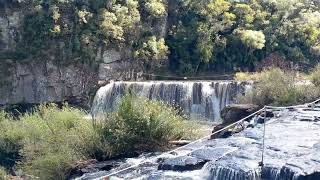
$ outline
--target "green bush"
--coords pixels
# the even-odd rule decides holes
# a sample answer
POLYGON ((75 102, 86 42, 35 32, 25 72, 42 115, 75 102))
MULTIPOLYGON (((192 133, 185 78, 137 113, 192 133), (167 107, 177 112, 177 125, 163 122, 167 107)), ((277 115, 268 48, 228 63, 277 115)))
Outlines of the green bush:
POLYGON ((258 82, 252 86, 254 86, 250 92, 247 92, 245 96, 238 97, 238 103, 250 103, 257 104, 261 106, 266 105, 289 105, 308 102, 312 101, 320 96, 320 92, 319 88, 313 84, 303 83, 298 83, 296 80, 296 76, 292 73, 287 73, 280 70, 276 68, 277 69, 272 69, 262 72, 259 76, 258 82))
POLYGON ((98 137, 95 132, 91 122, 83 118, 85 113, 79 110, 66 106, 61 109, 56 106, 57 105, 41 105, 35 112, 22 115, 18 120, 13 120, 4 113, 1 113, 0 120, 0 148, 1 164, 12 167, 17 162, 18 169, 21 169, 25 173, 43 179, 63 179, 68 176, 68 174, 72 166, 76 161, 89 158, 92 154, 92 149, 95 149, 95 137, 98 137))
POLYGON ((107 115, 105 121, 100 123, 100 132, 108 148, 105 155, 112 156, 121 155, 133 152, 136 152, 158 150, 168 147, 169 141, 174 140, 193 138, 197 132, 197 128, 194 128, 190 121, 185 121, 185 119, 178 114, 178 111, 168 106, 162 102, 154 101, 135 97, 131 95, 126 95, 122 100, 116 113, 107 115))
POLYGON ((297 85, 295 90, 296 92, 296 97, 297 103, 304 103, 311 102, 319 98, 320 96, 320 87, 313 84, 310 84, 306 85, 297 85))
POLYGON ((84 119, 85 113, 79 110, 66 106, 61 109, 54 105, 42 105, 36 112, 24 115, 20 119, 19 126, 25 130, 23 143, 24 143, 21 153, 23 159, 19 167, 26 173, 39 177, 42 179, 64 179, 68 174, 73 164, 77 161, 89 158, 90 152, 93 148, 96 135, 92 123, 89 121, 84 119))
POLYGON ((8 179, 8 175, 5 169, 6 168, 4 168, 0 166, 0 180, 7 180, 8 179))
POLYGON ((320 87, 320 64, 318 64, 311 73, 311 75, 310 75, 312 83, 317 86, 320 87))
POLYGON ((257 102, 260 104, 285 105, 295 103, 295 81, 294 76, 290 75, 292 74, 287 74, 279 69, 272 69, 262 74, 256 87, 256 96, 258 97, 257 102))
POLYGON ((0 166, 3 166, 7 168, 12 168, 16 163, 16 162, 20 157, 19 152, 22 147, 23 143, 22 141, 24 137, 22 130, 14 120, 4 112, 0 112, 0 166))

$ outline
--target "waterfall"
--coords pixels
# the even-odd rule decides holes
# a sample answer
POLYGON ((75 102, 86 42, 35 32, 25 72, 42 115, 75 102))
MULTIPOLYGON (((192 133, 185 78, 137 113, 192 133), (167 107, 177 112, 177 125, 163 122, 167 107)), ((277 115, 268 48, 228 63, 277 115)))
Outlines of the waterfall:
POLYGON ((98 90, 94 99, 92 107, 92 113, 95 117, 102 113, 115 111, 119 102, 119 101, 124 94, 129 91, 138 96, 145 97, 152 100, 161 100, 171 105, 179 107, 184 114, 188 115, 193 119, 211 121, 216 121, 220 119, 220 113, 221 109, 232 102, 234 98, 238 93, 243 92, 243 84, 231 81, 159 81, 137 82, 130 82, 120 81, 118 82, 112 82, 103 87, 98 90))
POLYGON ((216 162, 207 162, 203 168, 204 172, 209 172, 209 177, 207 177, 207 179, 214 180, 260 180, 260 172, 252 167, 248 167, 245 165, 244 165, 241 167, 229 167, 229 165, 225 164, 220 165, 215 163, 216 162))

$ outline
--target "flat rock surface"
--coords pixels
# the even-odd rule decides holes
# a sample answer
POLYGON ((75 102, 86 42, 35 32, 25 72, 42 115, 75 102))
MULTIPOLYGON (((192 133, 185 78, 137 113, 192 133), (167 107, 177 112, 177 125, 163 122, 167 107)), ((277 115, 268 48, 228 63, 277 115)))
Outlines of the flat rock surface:
MULTIPOLYGON (((299 108, 277 111, 274 117, 268 119, 266 125, 264 158, 263 167, 259 166, 262 158, 263 141, 263 130, 264 124, 255 123, 253 128, 246 128, 242 132, 235 134, 228 138, 220 139, 204 140, 190 145, 180 149, 173 153, 164 153, 160 155, 143 159, 141 164, 122 172, 117 173, 112 177, 123 179, 203 179, 226 180, 250 180, 258 179, 283 180, 281 179, 292 180, 301 179, 316 180, 320 180, 320 121, 318 121, 320 114, 320 109, 316 107, 315 109, 299 108)), ((88 175, 88 174, 79 179, 99 179, 117 170, 111 170, 88 175)))

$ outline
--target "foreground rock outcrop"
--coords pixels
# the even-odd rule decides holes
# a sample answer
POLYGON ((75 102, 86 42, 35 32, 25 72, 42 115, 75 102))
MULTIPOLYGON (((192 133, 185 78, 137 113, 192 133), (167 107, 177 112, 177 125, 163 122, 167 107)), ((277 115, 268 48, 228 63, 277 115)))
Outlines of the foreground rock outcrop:
MULTIPOLYGON (((314 108, 304 107, 294 108, 278 111, 274 111, 275 117, 267 118, 266 127, 264 157, 263 166, 260 166, 262 158, 263 140, 263 124, 257 122, 262 118, 258 116, 252 119, 246 129, 228 138, 222 138, 207 140, 203 140, 182 148, 172 153, 167 153, 151 158, 130 160, 140 163, 133 163, 135 166, 124 171, 113 174, 114 177, 131 179, 135 178, 148 179, 201 179, 224 180, 256 180, 260 179, 271 180, 320 180, 320 123, 319 119, 320 115, 320 105, 314 108)), ((105 177, 110 173, 114 172, 128 166, 128 165, 109 171, 102 171, 96 174, 85 174, 81 179, 89 179, 105 177)))
POLYGON ((223 108, 221 112, 221 117, 223 120, 223 124, 230 124, 235 122, 251 114, 259 109, 259 106, 252 104, 230 104, 223 108))

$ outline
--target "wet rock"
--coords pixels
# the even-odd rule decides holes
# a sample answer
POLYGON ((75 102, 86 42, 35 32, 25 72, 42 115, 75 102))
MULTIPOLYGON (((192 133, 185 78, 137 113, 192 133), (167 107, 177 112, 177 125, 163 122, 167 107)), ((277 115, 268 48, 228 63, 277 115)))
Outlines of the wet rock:
POLYGON ((320 178, 320 172, 314 172, 314 173, 307 175, 304 176, 304 179, 307 180, 319 180, 320 178))
POLYGON ((204 166, 204 170, 208 172, 210 174, 208 179, 215 180, 254 180, 259 179, 259 173, 256 164, 249 161, 241 161, 240 163, 238 159, 237 163, 231 161, 227 159, 216 162, 212 162, 214 161, 209 162, 204 166))
POLYGON ((227 147, 219 147, 215 148, 211 147, 206 147, 196 150, 191 153, 191 156, 196 157, 196 158, 208 161, 213 161, 217 160, 222 157, 238 149, 239 148, 231 147, 225 146, 227 147))
POLYGON ((205 160, 194 157, 188 156, 180 156, 178 157, 177 157, 165 159, 159 164, 158 169, 161 170, 167 170, 182 171, 186 171, 200 169, 202 168, 206 161, 205 160))
POLYGON ((275 167, 268 165, 262 167, 261 173, 261 177, 262 179, 279 180, 319 180, 320 178, 320 172, 318 171, 306 172, 303 170, 307 170, 306 167, 301 167, 293 165, 287 164, 281 167, 275 167))
POLYGON ((80 161, 75 164, 72 169, 70 175, 71 173, 70 178, 80 176, 86 173, 92 173, 100 171, 108 171, 115 167, 119 165, 119 162, 115 161, 106 161, 98 162, 97 160, 93 159, 85 161, 80 161))
POLYGON ((225 129, 222 129, 228 126, 220 125, 216 126, 212 132, 212 136, 211 134, 210 139, 223 138, 227 138, 237 133, 241 132, 247 128, 251 127, 252 129, 255 125, 255 122, 254 124, 250 122, 245 121, 241 122, 240 122, 225 129))
POLYGON ((224 131, 226 132, 221 132, 221 135, 220 133, 219 138, 227 138, 231 136, 232 136, 232 131, 224 131))
POLYGON ((215 126, 212 132, 212 136, 211 134, 210 139, 221 138, 226 138, 231 136, 232 135, 232 131, 226 130, 224 130, 220 132, 217 131, 219 131, 225 127, 225 125, 221 124, 216 126, 215 126))
POLYGON ((263 116, 265 115, 267 118, 273 118, 275 115, 273 110, 268 110, 268 108, 265 112, 265 114, 263 116))
POLYGON ((244 137, 256 140, 261 140, 263 136, 263 132, 261 130, 257 129, 253 128, 255 129, 247 129, 243 131, 240 135, 240 136, 244 136, 244 137))
POLYGON ((232 105, 227 105, 221 112, 221 116, 223 120, 223 124, 230 124, 235 122, 249 115, 258 110, 259 110, 259 106, 251 104, 230 104, 232 105))
POLYGON ((260 116, 257 116, 256 120, 255 118, 255 123, 262 124, 264 123, 266 118, 263 117, 259 115, 260 116))

